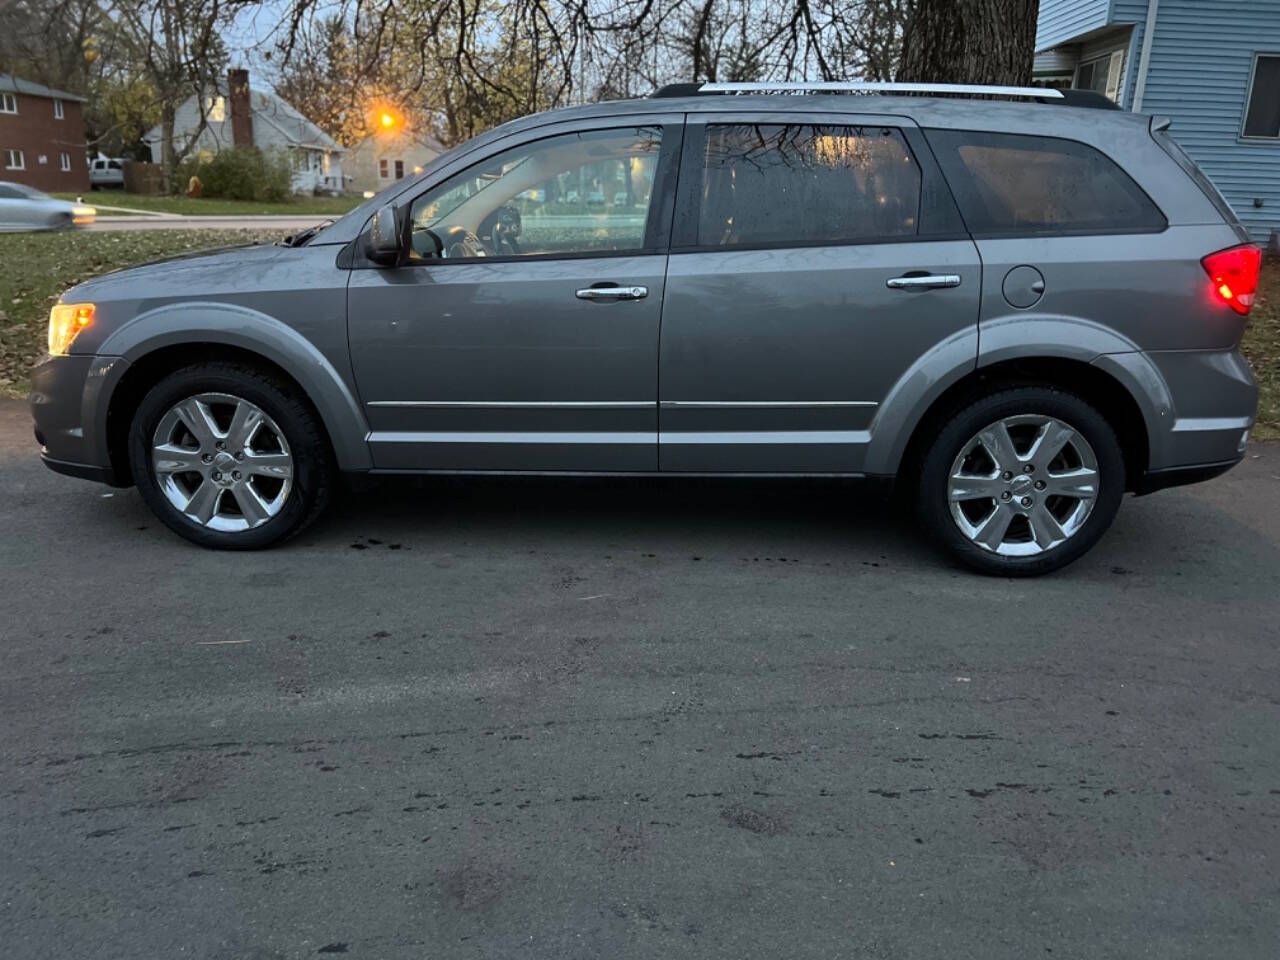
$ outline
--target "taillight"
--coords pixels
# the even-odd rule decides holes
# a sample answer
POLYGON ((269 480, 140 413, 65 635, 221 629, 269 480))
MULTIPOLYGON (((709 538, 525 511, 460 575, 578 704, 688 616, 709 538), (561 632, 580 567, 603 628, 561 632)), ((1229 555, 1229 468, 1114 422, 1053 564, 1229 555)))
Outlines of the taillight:
POLYGON ((1210 278, 1214 297, 1241 315, 1247 315, 1253 304, 1258 284, 1262 255, 1260 248, 1253 245, 1241 245, 1216 252, 1204 257, 1201 262, 1210 278))

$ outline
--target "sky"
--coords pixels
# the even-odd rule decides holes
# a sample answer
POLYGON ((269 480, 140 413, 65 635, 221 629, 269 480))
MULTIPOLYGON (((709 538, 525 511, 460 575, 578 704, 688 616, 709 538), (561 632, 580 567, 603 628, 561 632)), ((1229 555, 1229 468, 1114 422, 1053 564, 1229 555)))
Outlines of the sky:
POLYGON ((229 50, 231 65, 247 67, 251 74, 270 79, 275 75, 274 66, 263 54, 270 52, 279 38, 278 33, 290 5, 289 0, 264 0, 241 10, 232 26, 223 36, 229 50))

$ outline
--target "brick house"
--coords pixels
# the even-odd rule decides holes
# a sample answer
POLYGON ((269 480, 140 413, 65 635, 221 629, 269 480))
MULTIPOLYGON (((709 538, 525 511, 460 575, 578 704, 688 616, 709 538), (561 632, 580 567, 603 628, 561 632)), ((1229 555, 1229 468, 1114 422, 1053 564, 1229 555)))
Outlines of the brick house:
POLYGON ((89 189, 86 136, 82 113, 83 98, 0 72, 0 180, 21 183, 46 191, 82 192, 89 189))

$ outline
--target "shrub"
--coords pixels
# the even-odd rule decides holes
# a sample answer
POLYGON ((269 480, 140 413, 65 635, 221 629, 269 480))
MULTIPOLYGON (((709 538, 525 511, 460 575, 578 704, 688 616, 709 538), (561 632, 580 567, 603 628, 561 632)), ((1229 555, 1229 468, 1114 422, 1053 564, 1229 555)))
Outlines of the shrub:
POLYGON ((194 157, 180 165, 172 186, 174 192, 184 192, 192 175, 198 176, 203 185, 202 196, 248 201, 278 201, 286 199, 292 192, 293 165, 288 155, 280 151, 264 151, 255 147, 235 147, 210 156, 194 157))

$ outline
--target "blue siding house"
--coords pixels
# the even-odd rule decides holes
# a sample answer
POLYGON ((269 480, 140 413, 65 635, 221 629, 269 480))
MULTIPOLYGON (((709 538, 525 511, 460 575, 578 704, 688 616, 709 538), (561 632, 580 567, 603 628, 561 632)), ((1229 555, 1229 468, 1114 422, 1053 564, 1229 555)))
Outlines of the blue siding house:
POLYGON ((1217 185, 1258 242, 1280 244, 1280 0, 1041 0, 1036 43, 1035 76, 1038 85, 1091 89, 1106 95, 1122 108, 1172 119, 1171 134, 1217 185))

